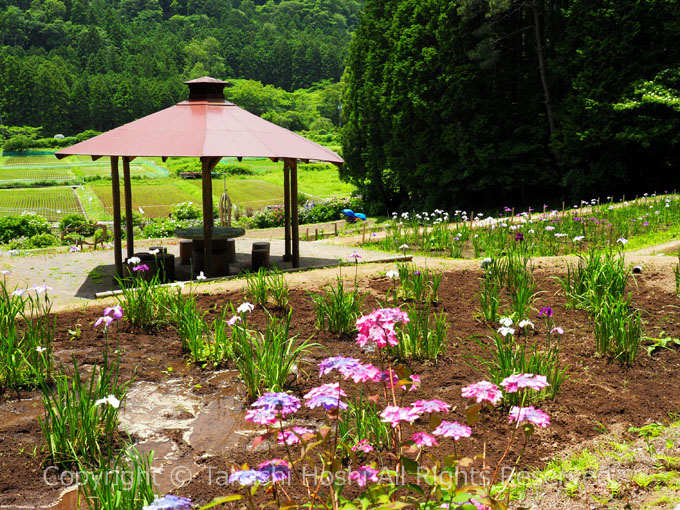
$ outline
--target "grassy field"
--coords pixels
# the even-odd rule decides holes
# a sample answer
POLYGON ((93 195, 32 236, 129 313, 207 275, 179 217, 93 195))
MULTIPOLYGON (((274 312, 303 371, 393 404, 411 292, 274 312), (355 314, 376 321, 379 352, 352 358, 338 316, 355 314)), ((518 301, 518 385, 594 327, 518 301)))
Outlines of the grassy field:
POLYGON ((45 188, 28 188, 0 190, 0 215, 19 215, 25 212, 34 212, 52 221, 57 221, 64 215, 70 213, 82 213, 83 211, 76 195, 71 187, 60 187, 56 186, 45 188))

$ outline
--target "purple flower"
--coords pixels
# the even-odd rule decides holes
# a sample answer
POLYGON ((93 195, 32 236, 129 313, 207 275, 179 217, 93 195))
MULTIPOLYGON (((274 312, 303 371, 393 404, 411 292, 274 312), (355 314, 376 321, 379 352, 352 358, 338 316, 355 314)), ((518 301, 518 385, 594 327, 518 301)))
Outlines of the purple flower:
POLYGON ((302 406, 299 398, 286 393, 281 392, 277 393, 266 393, 260 397, 257 401, 252 404, 252 407, 261 407, 273 411, 279 411, 283 417, 296 412, 302 406))
POLYGON ((348 357, 339 356, 335 357, 330 357, 325 359, 318 365, 320 368, 320 377, 327 374, 336 369, 343 375, 347 377, 351 374, 352 371, 360 366, 359 360, 354 358, 348 357))
POLYGON ((522 242, 524 241, 524 237, 523 233, 519 232, 517 232, 515 237, 515 241, 518 242, 522 242))
POLYGON ((149 267, 145 264, 142 264, 135 266, 131 269, 136 272, 139 271, 144 272, 149 271, 149 267))
POLYGON ((110 324, 114 322, 115 318, 108 316, 102 316, 95 322, 94 327, 97 328, 102 324, 104 324, 104 329, 106 330, 110 324))
POLYGON ((379 471, 369 466, 361 466, 355 470, 351 471, 349 475, 349 480, 355 481, 360 487, 364 487, 368 481, 378 482, 378 475, 379 471))
POLYGON ((346 393, 339 387, 339 383, 333 383, 329 384, 325 384, 314 388, 307 393, 304 397, 306 401, 306 406, 311 409, 322 406, 327 410, 338 408, 343 410, 347 408, 347 404, 341 400, 341 397, 346 396, 346 393))
POLYGON ((361 255, 356 252, 352 252, 348 257, 348 258, 353 259, 358 262, 358 259, 362 258, 361 255))
POLYGON ((150 505, 143 506, 141 510, 190 510, 195 507, 189 498, 186 498, 173 495, 168 495, 161 497, 156 497, 150 505))
POLYGON ((545 315, 549 318, 553 316, 553 311, 551 307, 549 306, 545 306, 547 307, 543 307, 539 312, 539 316, 545 315))
POLYGON ((123 316, 123 310, 121 306, 119 305, 115 305, 117 306, 110 307, 106 307, 104 310, 104 316, 110 316, 114 318, 115 319, 121 319, 123 316))
POLYGON ((290 475, 290 468, 287 462, 282 459, 270 459, 258 465, 258 470, 267 476, 268 481, 277 482, 287 479, 290 475))
POLYGON ((242 486, 250 486, 256 483, 264 483, 268 482, 269 478, 267 474, 262 472, 258 470, 247 469, 247 470, 236 471, 230 475, 229 479, 229 483, 238 483, 242 486))

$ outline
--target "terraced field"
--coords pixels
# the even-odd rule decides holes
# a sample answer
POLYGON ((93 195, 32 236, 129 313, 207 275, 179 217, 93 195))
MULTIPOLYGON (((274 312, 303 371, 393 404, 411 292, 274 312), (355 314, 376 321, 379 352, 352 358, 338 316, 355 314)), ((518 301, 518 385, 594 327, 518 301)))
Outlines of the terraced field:
MULTIPOLYGON (((132 205, 135 210, 148 217, 163 217, 169 215, 174 204, 187 201, 197 202, 196 197, 179 188, 169 181, 160 181, 156 183, 134 183, 132 189, 132 205)), ((101 202, 104 209, 108 214, 113 214, 112 188, 110 182, 98 183, 87 185, 101 202)), ((124 190, 121 186, 120 190, 122 203, 124 190)))
POLYGON ((58 186, 56 187, 10 189, 0 190, 0 215, 19 215, 25 212, 31 212, 41 215, 51 221, 57 221, 67 213, 84 213, 73 189, 68 186, 58 186))

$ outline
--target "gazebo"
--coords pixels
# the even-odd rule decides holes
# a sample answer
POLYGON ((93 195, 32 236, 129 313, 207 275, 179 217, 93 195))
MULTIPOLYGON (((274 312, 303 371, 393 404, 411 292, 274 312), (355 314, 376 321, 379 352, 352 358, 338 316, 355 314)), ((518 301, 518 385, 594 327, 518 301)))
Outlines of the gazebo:
POLYGON ((130 162, 137 157, 160 157, 165 161, 170 157, 199 157, 202 165, 203 228, 205 271, 207 276, 212 276, 213 199, 211 173, 222 157, 266 157, 275 162, 282 161, 284 178, 284 260, 291 260, 293 267, 299 267, 299 241, 297 187, 297 160, 307 162, 313 160, 330 162, 339 166, 344 162, 341 157, 322 146, 246 111, 225 99, 223 89, 230 83, 209 77, 184 82, 189 86, 189 98, 185 101, 59 151, 55 155, 59 159, 72 155, 88 155, 94 160, 110 156, 111 167, 114 228, 114 255, 117 274, 122 275, 123 266, 119 171, 119 158, 122 159, 128 258, 134 255, 132 212, 132 192, 130 178, 130 162))

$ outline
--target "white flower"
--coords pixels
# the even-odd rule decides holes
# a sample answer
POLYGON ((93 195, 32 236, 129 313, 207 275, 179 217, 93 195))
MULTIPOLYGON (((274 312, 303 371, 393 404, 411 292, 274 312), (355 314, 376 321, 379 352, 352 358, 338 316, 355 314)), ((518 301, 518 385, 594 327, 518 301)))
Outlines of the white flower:
POLYGON ((157 255, 160 251, 159 249, 152 249, 148 251, 150 252, 149 253, 153 255, 157 255))
POLYGON ((0 274, 5 275, 9 274, 12 272, 8 270, 0 270, 0 274))
POLYGON ((616 240, 617 243, 622 243, 620 244, 624 245, 628 243, 628 240, 623 237, 620 238, 616 240))
POLYGON ((120 400, 115 397, 115 395, 111 394, 106 397, 102 399, 97 400, 94 405, 97 406, 104 404, 108 404, 112 406, 112 407, 116 409, 119 408, 120 404, 120 400))
POLYGON ((513 321, 511 317, 503 317, 499 319, 499 322, 502 326, 509 327, 513 325, 513 321))
POLYGON ((39 353, 40 353, 46 350, 46 348, 41 346, 37 346, 39 347, 36 347, 36 351, 39 353))
POLYGON ((576 236, 573 238, 573 242, 578 242, 582 241, 585 237, 586 236, 576 236))
POLYGON ((545 230, 550 231, 555 230, 555 227, 553 226, 547 226, 546 225, 545 230))
POLYGON ((390 270, 386 272, 386 276, 391 279, 394 280, 398 278, 399 274, 396 270, 390 270))
POLYGON ((514 335, 515 332, 514 328, 506 327, 502 327, 498 329, 498 334, 499 332, 502 336, 513 335, 514 335))
POLYGON ((25 290, 23 289, 17 289, 11 293, 13 297, 14 296, 22 296, 25 292, 25 290))
POLYGON ((28 290, 33 290, 38 294, 40 294, 47 291, 48 290, 52 290, 52 287, 51 287, 44 285, 34 285, 28 290))
POLYGON ((399 250, 408 250, 409 248, 407 244, 402 244, 399 248, 399 250))
POLYGON ((204 280, 208 278, 205 276, 203 271, 202 270, 196 278, 198 280, 204 280))
POLYGON ((521 328, 531 327, 532 329, 534 328, 534 324, 529 320, 525 319, 525 320, 520 321, 518 325, 521 328))
POLYGON ((252 312, 254 309, 254 305, 248 302, 244 302, 238 307, 236 311, 239 313, 243 313, 252 312))
POLYGON ((128 264, 135 265, 140 263, 141 261, 141 259, 140 258, 135 256, 136 257, 131 257, 127 259, 128 264))
POLYGON ((186 286, 185 285, 182 281, 176 281, 178 282, 174 282, 169 286, 172 287, 176 287, 182 289, 186 286))

